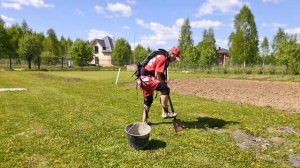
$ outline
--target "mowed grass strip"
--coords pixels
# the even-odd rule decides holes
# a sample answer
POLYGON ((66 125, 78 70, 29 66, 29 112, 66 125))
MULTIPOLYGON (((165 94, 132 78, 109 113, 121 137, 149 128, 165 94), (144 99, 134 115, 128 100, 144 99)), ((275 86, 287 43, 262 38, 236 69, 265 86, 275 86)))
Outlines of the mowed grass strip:
MULTIPOLYGON (((124 129, 126 125, 141 120, 143 101, 140 90, 135 90, 134 79, 129 72, 121 72, 118 85, 115 85, 117 72, 112 71, 108 72, 0 72, 0 87, 18 87, 27 88, 29 91, 15 92, 0 92, 0 167, 292 167, 290 160, 291 156, 297 156, 300 152, 299 142, 300 118, 299 114, 265 108, 260 108, 247 105, 213 101, 189 96, 183 96, 172 93, 173 106, 186 127, 184 131, 177 133, 173 130, 171 120, 165 120, 160 117, 161 111, 159 104, 159 98, 155 99, 150 114, 150 120, 153 124, 148 149, 140 151, 134 150, 129 147, 124 129), (263 146, 258 145, 241 147, 241 142, 237 142, 235 135, 237 130, 250 136, 265 140, 267 145, 263 146), (284 128, 291 128, 291 132, 279 132, 284 128), (280 142, 272 141, 275 137, 281 141, 280 142)), ((183 75, 170 73, 174 77, 183 75)))

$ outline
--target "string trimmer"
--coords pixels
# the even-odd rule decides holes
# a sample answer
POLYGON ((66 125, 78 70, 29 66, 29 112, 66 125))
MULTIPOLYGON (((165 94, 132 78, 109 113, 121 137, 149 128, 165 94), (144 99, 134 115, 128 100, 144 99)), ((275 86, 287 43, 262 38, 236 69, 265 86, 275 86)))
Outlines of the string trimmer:
MULTIPOLYGON (((177 117, 176 115, 173 119, 173 121, 172 121, 175 131, 178 132, 183 130, 183 125, 181 121, 182 120, 175 118, 177 117)), ((168 98, 169 96, 169 102, 171 109, 173 113, 175 112, 173 106, 170 96, 169 94, 168 98)))

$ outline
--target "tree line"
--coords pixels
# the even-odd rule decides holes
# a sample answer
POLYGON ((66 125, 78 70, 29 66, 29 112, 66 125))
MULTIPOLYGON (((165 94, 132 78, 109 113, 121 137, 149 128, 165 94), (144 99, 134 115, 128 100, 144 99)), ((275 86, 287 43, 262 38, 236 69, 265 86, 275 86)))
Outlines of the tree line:
MULTIPOLYGON (((266 36, 260 43, 254 16, 248 6, 244 5, 239 12, 235 15, 234 24, 234 31, 228 36, 229 46, 228 45, 230 60, 226 61, 226 65, 232 65, 240 67, 259 65, 263 67, 266 65, 280 65, 284 67, 295 74, 299 74, 300 64, 300 45, 297 40, 297 35, 287 33, 281 28, 279 28, 273 39, 271 44, 266 36)), ((93 49, 89 42, 81 39, 76 39, 74 43, 70 38, 66 38, 62 37, 58 39, 53 29, 49 29, 46 34, 36 32, 29 28, 24 20, 21 25, 15 24, 9 27, 5 27, 4 21, 0 18, 0 58, 5 58, 26 59, 30 70, 32 63, 37 64, 40 68, 40 64, 53 65, 57 64, 65 59, 70 59, 75 60, 75 63, 81 66, 87 65, 93 58, 93 49)), ((202 36, 202 40, 195 44, 192 38, 192 33, 189 18, 185 18, 180 30, 180 35, 177 46, 181 50, 182 60, 180 66, 184 68, 192 68, 196 69, 201 68, 209 69, 218 64, 218 55, 214 30, 211 28, 203 30, 202 36)), ((126 64, 141 62, 152 51, 149 47, 145 48, 140 44, 132 50, 127 40, 123 38, 120 38, 115 41, 115 45, 112 54, 113 65, 122 66, 126 64)))
MULTIPOLYGON (((234 31, 230 34, 228 39, 229 43, 229 53, 230 59, 225 64, 241 67, 260 65, 262 68, 266 65, 282 65, 288 70, 295 74, 299 74, 300 66, 300 45, 297 41, 297 34, 292 35, 287 33, 281 28, 279 28, 271 44, 266 36, 260 43, 254 16, 248 6, 244 5, 239 12, 239 13, 235 15, 234 24, 234 31)), ((189 18, 186 18, 183 23, 180 30, 180 36, 178 40, 178 46, 181 50, 182 60, 181 66, 188 68, 202 68, 206 69, 218 64, 218 56, 215 36, 213 28, 205 29, 202 34, 202 39, 199 43, 195 45, 192 38, 192 33, 189 18)), ((139 45, 138 45, 135 50, 137 61, 141 61, 146 53, 150 53, 146 49, 139 45)))
POLYGON ((51 29, 47 30, 46 36, 42 33, 34 31, 28 26, 25 20, 23 21, 21 25, 15 24, 9 27, 5 27, 5 22, 0 18, 0 58, 14 59, 20 62, 21 59, 25 60, 28 64, 28 68, 31 69, 33 64, 38 65, 38 69, 40 69, 40 65, 55 65, 65 61, 63 59, 71 59, 81 66, 86 65, 93 59, 93 49, 87 40, 76 39, 74 43, 70 38, 61 37, 59 40, 56 35, 55 30, 51 29))

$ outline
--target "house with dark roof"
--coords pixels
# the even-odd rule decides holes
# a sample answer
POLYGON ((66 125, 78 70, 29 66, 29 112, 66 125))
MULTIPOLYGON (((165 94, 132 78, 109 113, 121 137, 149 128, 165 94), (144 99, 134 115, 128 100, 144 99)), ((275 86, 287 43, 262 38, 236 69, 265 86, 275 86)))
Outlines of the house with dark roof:
POLYGON ((223 48, 219 47, 217 51, 218 57, 218 61, 219 65, 225 65, 226 64, 226 60, 228 60, 229 59, 228 50, 223 48))
POLYGON ((107 36, 101 39, 94 39, 89 43, 92 45, 94 52, 94 57, 92 61, 89 63, 92 65, 109 66, 113 66, 112 61, 112 53, 114 46, 115 42, 111 37, 107 36))

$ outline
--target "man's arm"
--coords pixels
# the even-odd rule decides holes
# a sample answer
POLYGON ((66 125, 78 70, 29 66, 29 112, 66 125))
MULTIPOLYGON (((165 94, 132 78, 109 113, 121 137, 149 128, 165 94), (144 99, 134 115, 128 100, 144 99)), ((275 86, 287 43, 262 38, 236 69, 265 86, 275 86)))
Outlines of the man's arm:
POLYGON ((165 74, 160 72, 155 72, 155 75, 156 79, 160 81, 161 82, 162 82, 166 83, 165 74))
POLYGON ((155 70, 155 78, 161 82, 162 82, 166 83, 166 78, 164 73, 167 62, 166 57, 162 56, 161 56, 157 63, 155 70))

